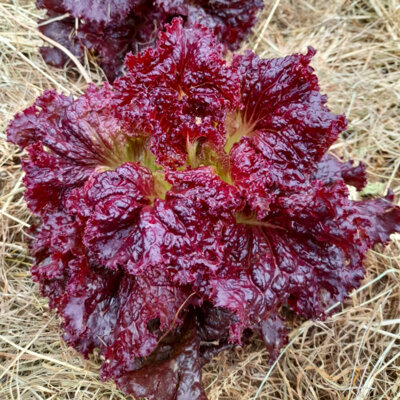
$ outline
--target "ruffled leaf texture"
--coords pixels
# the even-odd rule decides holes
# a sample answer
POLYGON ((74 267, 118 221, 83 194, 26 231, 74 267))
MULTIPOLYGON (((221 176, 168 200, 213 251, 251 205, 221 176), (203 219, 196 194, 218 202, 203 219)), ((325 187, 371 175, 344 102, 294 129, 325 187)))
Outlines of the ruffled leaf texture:
POLYGON ((377 243, 387 244, 392 233, 400 230, 400 209, 394 205, 391 192, 386 197, 356 201, 350 199, 348 185, 360 191, 366 182, 365 165, 337 159, 328 149, 346 127, 346 117, 330 113, 310 63, 315 50, 267 61, 250 52, 234 56, 230 65, 223 60, 223 50, 206 27, 184 28, 181 19, 173 19, 155 47, 127 58, 127 75, 116 80, 114 86, 91 87, 76 99, 47 90, 33 105, 15 117, 7 131, 9 140, 27 151, 23 162, 26 204, 38 218, 31 247, 35 262, 31 272, 52 307, 62 316, 65 341, 87 357, 95 348, 103 357, 101 378, 112 378, 125 393, 157 400, 207 399, 201 383, 201 366, 218 352, 247 341, 251 335, 262 338, 273 360, 287 341, 285 317, 292 312, 305 318, 322 319, 333 305, 344 300, 363 278, 365 253, 377 243))
MULTIPOLYGON (((37 7, 47 11, 45 20, 39 20, 39 28, 40 32, 63 46, 83 62, 86 49, 92 53, 110 81, 121 75, 125 55, 130 52, 137 52, 155 44, 158 33, 163 30, 163 26, 177 16, 184 18, 186 27, 190 28, 199 23, 211 29, 223 45, 225 49, 236 50, 245 39, 256 22, 259 11, 263 8, 263 0, 172 0, 107 0, 103 1, 91 0, 36 0, 37 7)), ((57 47, 43 46, 40 51, 46 63, 61 68, 72 63, 68 56, 57 47)))

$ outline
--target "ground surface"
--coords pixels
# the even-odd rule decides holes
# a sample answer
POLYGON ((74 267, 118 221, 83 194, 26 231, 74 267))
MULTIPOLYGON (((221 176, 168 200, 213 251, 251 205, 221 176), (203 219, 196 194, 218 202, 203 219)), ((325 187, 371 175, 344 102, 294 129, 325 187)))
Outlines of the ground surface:
MULTIPOLYGON (((46 67, 37 51, 42 42, 35 29, 36 12, 33 2, 0 0, 0 259, 0 399, 89 399, 113 400, 126 398, 111 384, 99 382, 95 362, 85 361, 61 341, 57 317, 49 311, 46 300, 41 298, 29 275, 30 258, 27 253, 24 232, 31 219, 24 202, 18 151, 5 142, 4 129, 14 113, 25 108, 46 88, 79 94, 87 84, 81 73, 71 74, 46 67)), ((244 47, 254 49, 260 56, 273 57, 305 50, 310 43, 319 51, 313 63, 333 111, 346 114, 350 122, 347 131, 333 149, 338 154, 367 162, 371 184, 367 189, 374 194, 384 193, 389 186, 400 196, 400 3, 396 0, 334 0, 324 1, 283 0, 268 2, 254 33, 244 47)), ((392 245, 369 253, 367 264, 367 274, 363 286, 326 322, 292 321, 291 341, 279 361, 271 367, 266 364, 267 354, 258 344, 220 356, 204 369, 204 380, 210 400, 288 399, 293 400, 382 399, 400 399, 400 240, 395 237, 392 245)), ((93 66, 83 65, 93 82, 101 81, 101 73, 93 66)))

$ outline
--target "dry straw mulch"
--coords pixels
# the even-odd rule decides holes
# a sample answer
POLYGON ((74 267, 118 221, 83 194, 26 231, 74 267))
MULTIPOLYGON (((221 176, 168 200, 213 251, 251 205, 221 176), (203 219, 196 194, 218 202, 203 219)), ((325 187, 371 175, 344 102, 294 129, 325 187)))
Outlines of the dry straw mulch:
MULTIPOLYGON (((70 73, 46 67, 37 51, 42 41, 35 29, 38 12, 32 2, 1 0, 0 5, 0 230, 0 399, 90 399, 113 400, 126 398, 112 383, 102 383, 98 378, 96 362, 84 360, 61 340, 57 317, 48 308, 46 300, 40 297, 37 286, 32 283, 29 273, 31 262, 25 243, 30 217, 23 199, 19 152, 11 145, 6 143, 4 129, 14 113, 25 108, 46 88, 78 94, 85 88, 87 78, 99 83, 103 77, 89 56, 83 68, 87 73, 70 73)), ((366 190, 371 194, 382 194, 390 187, 400 195, 400 3, 396 0, 281 0, 269 1, 252 36, 244 47, 254 49, 262 57, 275 57, 305 50, 310 43, 319 51, 313 62, 324 91, 329 94, 329 103, 333 111, 346 114, 350 122, 348 129, 333 147, 335 153, 367 162, 371 183, 366 190)), ((285 348, 279 361, 271 367, 267 365, 267 354, 259 344, 221 355, 204 369, 204 380, 210 400, 263 399, 322 399, 400 399, 400 243, 398 235, 389 247, 371 251, 366 262, 367 272, 363 286, 325 322, 305 322, 295 319, 290 322, 292 330, 290 344, 285 348)))

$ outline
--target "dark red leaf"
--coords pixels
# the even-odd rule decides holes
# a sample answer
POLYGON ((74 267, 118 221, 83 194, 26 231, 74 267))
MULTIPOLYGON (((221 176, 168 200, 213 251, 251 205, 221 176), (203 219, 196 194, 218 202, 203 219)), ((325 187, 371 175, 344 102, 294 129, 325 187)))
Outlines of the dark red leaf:
MULTIPOLYGON (((84 49, 83 45, 79 40, 76 34, 75 25, 75 19, 71 17, 68 17, 50 22, 54 17, 59 17, 58 13, 63 14, 67 11, 63 10, 58 12, 58 7, 54 8, 55 13, 49 11, 48 20, 39 20, 39 31, 49 38, 55 41, 71 52, 78 60, 83 61, 84 49)), ((56 47, 44 46, 40 48, 40 52, 44 60, 47 64, 55 67, 62 68, 67 65, 69 66, 73 65, 72 62, 65 52, 56 47)))
POLYGON ((342 178, 346 184, 354 186, 359 191, 363 189, 367 182, 366 169, 366 165, 361 162, 356 166, 353 166, 353 161, 342 162, 334 156, 328 153, 326 153, 318 164, 316 173, 315 174, 316 179, 322 180, 328 183, 342 178))
POLYGON ((282 318, 276 315, 271 315, 260 323, 260 328, 262 337, 268 352, 269 352, 271 362, 277 358, 283 346, 287 344, 288 340, 288 336, 287 331, 282 318))
POLYGON ((200 344, 193 318, 189 318, 185 325, 174 333, 163 340, 149 358, 136 370, 121 376, 115 379, 116 383, 127 393, 132 394, 137 397, 145 397, 151 400, 168 400, 172 399, 177 400, 207 400, 201 381, 200 344))
POLYGON ((241 79, 241 99, 244 107, 228 119, 228 136, 226 150, 231 151, 232 179, 242 190, 247 199, 260 218, 264 217, 268 211, 269 205, 277 194, 287 190, 297 190, 306 182, 310 173, 314 172, 319 161, 346 125, 345 117, 330 113, 326 105, 327 97, 320 94, 317 78, 309 64, 316 50, 309 48, 307 55, 297 54, 278 59, 266 60, 260 59, 254 54, 248 51, 244 56, 236 55, 233 61, 233 66, 238 69, 241 79))
POLYGON ((87 0, 83 1, 71 0, 62 0, 65 9, 75 18, 83 18, 86 22, 104 23, 106 24, 112 21, 120 21, 127 17, 130 11, 135 7, 136 3, 144 3, 144 0, 107 0, 100 2, 96 0, 87 0))
POLYGON ((238 49, 240 44, 246 37, 250 31, 251 27, 255 25, 258 11, 262 9, 264 4, 261 0, 251 0, 247 1, 237 0, 197 0, 193 1, 185 0, 176 0, 172 1, 166 0, 155 0, 155 3, 166 16, 180 15, 185 18, 185 27, 192 27, 199 23, 209 28, 211 28, 221 43, 225 44, 229 49, 234 50, 238 49))
POLYGON ((127 55, 126 64, 129 74, 126 78, 121 78, 114 85, 121 93, 121 98, 129 110, 131 103, 145 96, 154 107, 155 115, 155 127, 152 142, 152 150, 156 154, 158 163, 172 167, 184 164, 191 151, 196 152, 196 142, 201 141, 221 150, 225 141, 225 130, 224 121, 227 112, 238 106, 238 78, 234 70, 228 66, 223 58, 222 52, 210 31, 199 26, 192 29, 183 29, 180 19, 174 19, 171 25, 166 27, 166 31, 162 33, 155 49, 150 49, 139 55, 127 55), (129 97, 130 88, 134 89, 129 97), (136 92, 138 86, 143 89, 136 92))
POLYGON ((142 238, 136 227, 142 207, 151 203, 150 199, 154 194, 154 182, 150 171, 146 168, 133 163, 126 163, 113 170, 109 170, 94 176, 90 179, 82 190, 87 210, 80 213, 88 215, 83 240, 89 250, 89 254, 99 263, 113 269, 117 269, 119 265, 137 261, 143 250, 139 250, 142 238))
POLYGON ((189 294, 177 286, 172 286, 161 276, 150 275, 150 279, 126 275, 123 279, 116 297, 119 302, 116 325, 113 332, 113 343, 106 348, 105 355, 106 361, 102 369, 102 374, 104 378, 119 377, 128 372, 135 370, 136 358, 149 356, 155 349, 158 343, 157 332, 151 332, 148 327, 152 320, 157 319, 162 333, 173 327, 173 323, 179 325, 182 321, 179 312, 183 308, 189 306, 185 302, 189 294))
POLYGON ((392 190, 383 198, 376 199, 357 202, 355 204, 360 221, 359 224, 363 224, 362 236, 369 248, 378 243, 388 244, 391 234, 400 231, 400 207, 393 205, 394 196, 392 190))

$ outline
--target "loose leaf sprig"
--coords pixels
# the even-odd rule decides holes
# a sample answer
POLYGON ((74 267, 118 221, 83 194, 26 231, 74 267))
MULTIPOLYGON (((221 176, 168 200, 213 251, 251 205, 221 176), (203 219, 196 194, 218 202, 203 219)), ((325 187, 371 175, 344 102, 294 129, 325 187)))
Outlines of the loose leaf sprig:
MULTIPOLYGON (((190 28, 199 23, 211 29, 226 49, 236 50, 248 34, 256 22, 258 13, 262 9, 264 4, 262 0, 120 0, 78 0, 36 0, 37 7, 47 10, 46 19, 39 21, 39 29, 41 33, 57 42, 72 53, 76 58, 82 61, 84 57, 85 48, 92 52, 101 67, 110 81, 121 75, 125 55, 131 51, 136 52, 154 45, 159 31, 163 28, 164 24, 171 21, 173 17, 180 16, 184 18, 186 27, 190 28)), ((70 61, 67 55, 59 49, 47 46, 41 48, 41 54, 48 65, 63 67, 70 61)))
POLYGON ((362 263, 368 250, 377 243, 388 243, 390 234, 400 230, 400 209, 394 205, 391 192, 385 198, 360 201, 349 200, 348 184, 360 191, 366 183, 365 166, 342 162, 326 152, 346 126, 346 117, 329 112, 310 63, 315 50, 267 61, 250 52, 234 56, 230 65, 224 61, 222 47, 217 44, 210 30, 200 26, 184 28, 181 19, 175 19, 161 34, 156 47, 126 59, 127 74, 102 88, 91 87, 77 100, 48 90, 32 106, 16 116, 8 129, 8 139, 28 152, 22 164, 28 206, 38 218, 31 249, 36 261, 31 271, 43 294, 63 318, 64 340, 86 356, 97 347, 105 359, 100 370, 103 379, 113 378, 121 389, 136 396, 160 400, 207 399, 201 384, 201 366, 218 352, 248 339, 251 332, 263 339, 273 359, 288 339, 284 321, 288 310, 306 318, 324 318, 326 310, 359 286, 365 272, 362 263))

